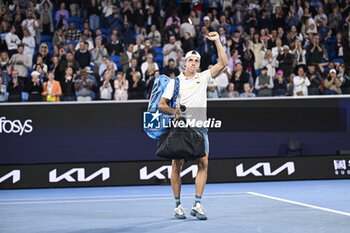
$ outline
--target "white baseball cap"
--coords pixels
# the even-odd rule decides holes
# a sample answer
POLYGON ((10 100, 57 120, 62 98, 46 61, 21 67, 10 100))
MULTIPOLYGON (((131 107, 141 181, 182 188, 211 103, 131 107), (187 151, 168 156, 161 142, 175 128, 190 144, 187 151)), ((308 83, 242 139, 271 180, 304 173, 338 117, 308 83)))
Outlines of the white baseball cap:
POLYGON ((185 60, 187 60, 187 58, 191 56, 196 57, 200 60, 201 58, 200 54, 196 51, 194 50, 190 50, 192 51, 187 52, 185 56, 185 60))
POLYGON ((205 20, 209 20, 210 22, 210 20, 209 16, 206 16, 202 19, 205 20))
POLYGON ((336 70, 334 69, 332 69, 328 72, 331 73, 336 73, 336 70))

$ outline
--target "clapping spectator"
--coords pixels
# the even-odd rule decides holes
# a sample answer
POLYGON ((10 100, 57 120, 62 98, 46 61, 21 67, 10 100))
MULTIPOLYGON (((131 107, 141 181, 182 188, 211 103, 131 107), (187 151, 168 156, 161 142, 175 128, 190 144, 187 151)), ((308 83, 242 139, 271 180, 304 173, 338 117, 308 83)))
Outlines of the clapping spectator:
POLYGON ((158 64, 157 63, 153 61, 153 56, 150 52, 147 56, 147 60, 146 61, 142 63, 141 68, 142 73, 143 81, 147 81, 149 76, 152 75, 155 70, 159 70, 158 64))
POLYGON ((327 78, 326 77, 324 81, 325 91, 324 95, 335 95, 342 94, 341 90, 340 88, 342 84, 338 77, 335 69, 331 69, 327 78))
POLYGON ((29 96, 29 101, 40 101, 42 100, 42 96, 41 94, 43 91, 43 87, 41 82, 39 78, 41 74, 39 72, 35 71, 34 70, 31 74, 31 81, 28 82, 25 88, 25 91, 28 92, 29 96))
POLYGON ((23 53, 24 51, 24 47, 23 45, 19 45, 17 54, 13 55, 9 62, 12 64, 14 64, 13 69, 16 70, 19 78, 24 84, 24 86, 27 82, 28 78, 27 79, 28 73, 28 69, 31 68, 32 64, 31 58, 23 53))
POLYGON ((83 68, 80 73, 80 77, 75 80, 74 83, 75 90, 77 91, 77 100, 80 101, 90 101, 92 100, 91 95, 91 91, 93 88, 93 82, 92 80, 88 78, 88 74, 87 73, 83 68))
POLYGON ((311 84, 310 85, 308 88, 308 95, 319 95, 320 93, 320 92, 322 81, 321 75, 316 71, 315 66, 315 65, 311 63, 309 64, 308 65, 308 71, 306 74, 306 75, 309 79, 311 84))
POLYGON ((54 74, 51 70, 48 75, 48 81, 44 83, 42 95, 44 96, 46 101, 51 102, 55 102, 60 101, 60 97, 62 94, 62 92, 61 87, 59 82, 54 80, 54 74))
POLYGON ((291 54, 289 50, 289 46, 285 45, 284 47, 283 45, 283 54, 279 54, 277 57, 277 59, 279 62, 279 70, 280 68, 283 72, 285 77, 289 77, 293 72, 293 66, 294 58, 292 54, 291 54))
POLYGON ((117 78, 118 79, 114 80, 114 90, 115 88, 114 99, 117 100, 126 100, 128 99, 128 95, 129 83, 127 79, 126 81, 126 77, 122 72, 118 72, 117 74, 117 78))
POLYGON ((141 79, 141 73, 139 72, 134 72, 133 76, 132 77, 132 82, 130 86, 129 84, 129 99, 144 99, 144 95, 145 87, 144 83, 141 79))
POLYGON ((74 84, 76 76, 77 75, 73 73, 73 69, 71 67, 67 67, 65 71, 65 73, 64 78, 60 80, 60 84, 62 89, 63 97, 63 101, 74 101, 76 100, 76 96, 75 91, 74 84))
POLYGON ((105 71, 103 75, 103 80, 100 84, 99 91, 99 95, 101 100, 110 100, 112 99, 113 87, 112 89, 113 84, 112 79, 112 73, 109 71, 105 71))
POLYGON ((223 98, 236 98, 240 97, 240 96, 239 92, 235 91, 235 87, 233 83, 230 83, 226 86, 225 91, 222 95, 223 98))
POLYGON ((80 42, 79 45, 79 50, 77 51, 76 52, 74 57, 75 59, 78 63, 81 69, 87 66, 90 66, 90 62, 91 58, 90 52, 87 50, 84 42, 80 42))
POLYGON ((257 96, 253 93, 253 89, 255 88, 251 88, 250 84, 248 83, 244 83, 244 92, 240 94, 240 98, 253 98, 257 96))
POLYGON ((157 29, 155 25, 152 25, 151 28, 151 30, 149 34, 148 33, 148 38, 149 38, 152 45, 152 47, 160 47, 161 45, 161 35, 159 31, 157 29))
POLYGON ((311 84, 304 71, 304 69, 303 67, 299 67, 298 70, 298 75, 293 78, 294 90, 293 89, 294 96, 307 96, 308 94, 308 86, 312 85, 311 84))
POLYGON ((22 93, 24 89, 24 83, 19 79, 18 72, 17 70, 13 70, 12 75, 12 81, 8 83, 7 87, 7 91, 9 94, 8 98, 8 102, 21 102, 22 100, 22 93))

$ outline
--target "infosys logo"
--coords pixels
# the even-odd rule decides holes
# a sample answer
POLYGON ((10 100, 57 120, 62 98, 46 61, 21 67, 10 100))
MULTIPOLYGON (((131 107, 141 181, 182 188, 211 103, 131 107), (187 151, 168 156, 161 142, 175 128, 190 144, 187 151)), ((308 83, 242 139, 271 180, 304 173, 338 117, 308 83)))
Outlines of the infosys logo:
POLYGON ((25 133, 30 133, 33 131, 32 120, 30 119, 24 121, 24 123, 23 124, 20 120, 16 120, 10 121, 12 120, 7 120, 6 117, 0 117, 0 134, 2 133, 9 134, 13 133, 14 134, 18 134, 21 136, 25 133))

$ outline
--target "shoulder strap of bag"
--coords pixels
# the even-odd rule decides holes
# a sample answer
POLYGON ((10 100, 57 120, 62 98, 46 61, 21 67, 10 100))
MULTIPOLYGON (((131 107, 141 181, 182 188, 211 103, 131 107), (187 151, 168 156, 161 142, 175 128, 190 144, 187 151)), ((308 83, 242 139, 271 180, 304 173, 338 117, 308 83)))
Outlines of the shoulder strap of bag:
POLYGON ((176 100, 179 93, 180 84, 179 79, 180 78, 176 77, 174 79, 175 82, 174 87, 174 93, 173 97, 170 102, 170 105, 168 105, 172 108, 175 108, 176 104, 176 100))

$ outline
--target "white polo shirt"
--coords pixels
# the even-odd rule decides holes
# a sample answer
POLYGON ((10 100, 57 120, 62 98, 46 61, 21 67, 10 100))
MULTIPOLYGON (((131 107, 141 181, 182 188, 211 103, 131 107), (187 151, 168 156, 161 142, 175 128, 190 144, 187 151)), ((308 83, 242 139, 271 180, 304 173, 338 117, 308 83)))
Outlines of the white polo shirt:
MULTIPOLYGON (((187 78, 182 71, 179 76, 180 84, 180 89, 178 97, 176 103, 186 106, 186 117, 189 119, 194 119, 203 121, 207 120, 206 112, 207 102, 207 87, 209 82, 212 78, 210 70, 205 70, 204 72, 198 73, 191 79, 187 78)), ((171 80, 167 86, 162 96, 163 97, 170 100, 173 97, 175 81, 171 80)))

